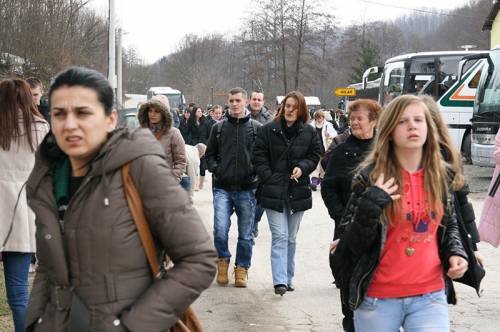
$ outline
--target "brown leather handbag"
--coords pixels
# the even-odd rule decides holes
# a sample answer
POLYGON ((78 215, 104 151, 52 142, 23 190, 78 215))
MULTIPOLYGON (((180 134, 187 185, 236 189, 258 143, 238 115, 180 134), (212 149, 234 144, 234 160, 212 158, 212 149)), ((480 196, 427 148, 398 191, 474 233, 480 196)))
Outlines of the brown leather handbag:
MULTIPOLYGON (((138 191, 129 173, 129 164, 125 164, 121 169, 123 183, 125 194, 134 222, 136 225, 139 236, 142 243, 153 275, 156 279, 161 278, 160 266, 158 261, 152 234, 144 213, 142 201, 138 191)), ((203 330, 200 322, 190 306, 179 318, 179 319, 174 326, 170 327, 169 332, 202 332, 203 330)))

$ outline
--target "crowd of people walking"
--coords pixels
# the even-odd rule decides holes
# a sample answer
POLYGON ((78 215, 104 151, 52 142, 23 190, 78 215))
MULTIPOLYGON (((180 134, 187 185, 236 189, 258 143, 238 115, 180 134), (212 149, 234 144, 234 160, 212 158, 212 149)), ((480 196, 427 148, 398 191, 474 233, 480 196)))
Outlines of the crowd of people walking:
MULTIPOLYGON (((263 91, 248 91, 237 87, 228 91, 227 108, 215 104, 208 111, 192 102, 181 115, 171 108, 167 96, 156 96, 138 106, 137 116, 141 129, 118 128, 113 91, 103 74, 83 67, 70 67, 57 75, 48 89, 48 103, 39 102, 44 88, 39 80, 6 79, 0 82, 0 189, 4 194, 0 234, 6 289, 16 331, 165 331, 185 318, 191 304, 215 279, 218 286, 228 286, 232 270, 236 288, 248 287, 254 243, 259 234, 259 223, 265 213, 271 234, 270 255, 270 290, 279 297, 295 290, 295 258, 299 226, 312 207, 313 191, 319 190, 333 223, 329 263, 341 298, 344 331, 438 331, 449 331, 448 303, 456 304, 452 281, 462 282, 477 290, 484 274, 484 260, 476 249, 481 237, 496 246, 500 244, 498 201, 499 175, 496 169, 478 231, 463 174, 460 154, 454 147, 436 103, 430 97, 405 95, 396 98, 383 108, 375 101, 363 99, 348 103, 347 112, 320 110, 311 113, 301 91, 288 92, 274 113, 265 106, 263 91), (196 191, 205 189, 207 172, 211 173, 211 190, 213 197, 213 238, 209 235, 195 207, 196 191), (236 214, 237 240, 234 257, 228 241, 232 214, 236 214), (28 273, 35 251, 37 269, 30 295, 28 288, 28 273)), ((494 157, 500 155, 499 133, 494 157)))

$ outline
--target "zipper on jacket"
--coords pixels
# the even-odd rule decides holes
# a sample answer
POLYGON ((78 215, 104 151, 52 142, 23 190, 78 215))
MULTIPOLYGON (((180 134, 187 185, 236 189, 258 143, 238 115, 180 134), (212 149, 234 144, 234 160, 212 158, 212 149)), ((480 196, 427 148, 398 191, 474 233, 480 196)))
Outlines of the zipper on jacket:
POLYGON ((235 160, 236 158, 235 167, 235 179, 237 182, 238 178, 238 159, 239 141, 239 119, 240 121, 239 117, 236 121, 236 147, 235 160))
POLYGON ((360 300, 360 296, 361 286, 363 281, 374 269, 377 264, 377 262, 374 264, 373 264, 371 268, 361 277, 359 282, 358 283, 356 293, 356 300, 354 308, 357 308, 359 305, 360 300))
POLYGON ((79 196, 78 195, 83 189, 91 180, 94 176, 89 176, 84 179, 84 180, 68 203, 65 211, 63 220, 59 220, 62 235, 63 233, 64 235, 64 229, 68 213, 69 209, 70 211, 71 204, 75 201, 75 197, 79 196))

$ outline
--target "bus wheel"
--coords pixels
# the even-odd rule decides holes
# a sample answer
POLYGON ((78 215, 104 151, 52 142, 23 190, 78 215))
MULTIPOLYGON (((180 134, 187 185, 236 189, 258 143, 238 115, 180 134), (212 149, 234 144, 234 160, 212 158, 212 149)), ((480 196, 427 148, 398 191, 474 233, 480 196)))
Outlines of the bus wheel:
POLYGON ((466 134, 463 140, 461 152, 462 152, 463 159, 464 163, 468 164, 472 164, 471 151, 471 134, 470 132, 466 134))

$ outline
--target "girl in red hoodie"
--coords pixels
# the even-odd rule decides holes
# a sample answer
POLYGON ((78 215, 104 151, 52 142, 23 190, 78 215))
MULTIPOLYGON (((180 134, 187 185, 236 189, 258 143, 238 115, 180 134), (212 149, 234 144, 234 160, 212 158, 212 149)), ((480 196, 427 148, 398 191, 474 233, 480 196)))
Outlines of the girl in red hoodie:
MULTIPOLYGON (((354 308, 355 331, 359 332, 396 331, 401 327, 406 331, 449 331, 449 323, 445 283, 446 275, 452 279, 461 277, 467 269, 466 255, 459 241, 457 242, 451 226, 457 221, 449 214, 447 165, 441 156, 438 132, 427 107, 420 98, 413 96, 402 96, 393 100, 382 113, 379 124, 379 129, 373 150, 362 165, 374 167, 368 175, 369 180, 357 203, 352 223, 346 230, 346 239, 364 236, 376 239, 369 247, 351 242, 352 252, 361 252, 362 248, 379 251, 377 255, 365 254, 365 257, 376 257, 365 265, 374 267, 360 274, 359 282, 354 284, 358 294, 350 294, 349 304, 354 308), (363 217, 366 206, 379 207, 380 214, 373 217, 373 208, 363 217), (368 283, 363 282, 368 275, 368 283)), ((356 280, 358 270, 354 269, 352 280, 356 280)))

